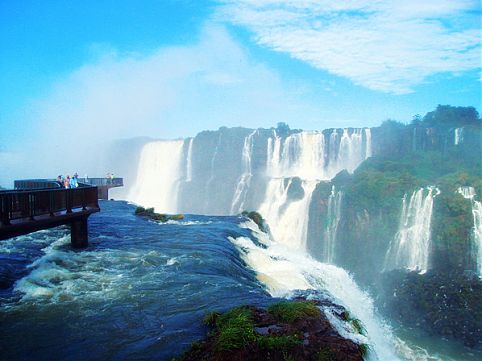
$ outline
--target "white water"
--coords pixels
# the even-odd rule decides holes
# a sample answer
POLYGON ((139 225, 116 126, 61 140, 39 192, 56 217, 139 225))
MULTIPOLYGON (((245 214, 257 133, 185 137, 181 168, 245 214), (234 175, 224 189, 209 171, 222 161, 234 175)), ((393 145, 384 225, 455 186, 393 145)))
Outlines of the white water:
POLYGON ((191 182, 192 180, 192 151, 194 138, 190 138, 189 142, 187 155, 186 162, 186 182, 191 182))
POLYGON ((183 140, 174 140, 172 141, 159 141, 148 143, 143 147, 139 164, 136 181, 129 194, 128 199, 135 203, 148 207, 154 207, 157 212, 175 213, 177 210, 177 200, 183 144, 183 140))
POLYGON ((344 129, 343 134, 341 138, 338 157, 338 161, 335 168, 340 167, 348 170, 351 174, 365 158, 367 156, 362 153, 362 133, 361 129, 355 129, 352 134, 349 134, 348 129, 344 129))
POLYGON ((309 212, 309 207, 314 189, 320 180, 328 180, 332 178, 343 169, 353 172, 364 159, 371 155, 371 134, 369 130, 365 130, 365 147, 363 140, 362 129, 355 129, 350 133, 348 129, 344 129, 340 141, 338 131, 334 129, 327 144, 322 132, 303 132, 292 134, 283 140, 274 132, 273 137, 268 139, 266 172, 268 183, 264 199, 258 210, 267 221, 271 228, 273 237, 276 241, 295 249, 305 250, 309 212), (290 200, 288 196, 293 177, 300 177, 304 194, 302 199, 290 200))
POLYGON ((231 206, 230 214, 238 214, 244 210, 244 205, 246 200, 247 194, 252 176, 251 163, 251 157, 253 146, 253 137, 257 132, 256 130, 251 133, 245 138, 242 153, 242 161, 243 173, 240 178, 234 193, 233 200, 231 206))
POLYGON ((394 352, 395 346, 395 341, 390 329, 376 313, 373 305, 373 301, 368 294, 360 290, 349 274, 344 270, 332 265, 317 262, 304 252, 295 250, 280 243, 271 241, 266 234, 260 232, 256 225, 250 221, 241 226, 251 230, 258 240, 267 247, 263 248, 257 246, 248 238, 244 237, 234 238, 230 237, 230 241, 234 243, 240 250, 243 259, 257 274, 257 278, 262 282, 273 297, 290 297, 295 290, 327 290, 334 298, 334 302, 343 305, 348 308, 353 316, 361 320, 367 331, 368 338, 358 335, 358 342, 366 342, 370 344, 375 354, 371 353, 370 359, 383 361, 388 360, 398 360, 399 356, 394 352))
POLYGON ((365 128, 366 144, 366 153, 365 158, 368 158, 372 156, 372 148, 371 133, 371 129, 369 128, 365 128))
POLYGON ((463 128, 456 128, 454 132, 454 144, 457 145, 463 142, 463 128))
POLYGON ((335 259, 335 254, 336 238, 338 226, 341 216, 342 191, 337 191, 333 184, 331 193, 328 199, 327 210, 326 225, 325 230, 323 236, 323 251, 321 256, 324 262, 330 263, 334 263, 335 259))
POLYGON ((296 249, 305 249, 307 236, 309 205, 310 207, 311 197, 317 183, 316 181, 302 181, 302 186, 304 193, 303 199, 288 201, 288 190, 292 184, 292 178, 277 178, 269 181, 265 199, 258 210, 263 216, 271 227, 272 234, 275 240, 289 247, 296 249))
POLYGON ((408 202, 406 193, 403 199, 399 230, 391 242, 386 255, 384 269, 386 270, 406 268, 412 270, 427 271, 429 264, 429 257, 431 230, 431 221, 433 205, 433 199, 438 193, 437 188, 435 195, 433 186, 426 189, 421 188, 413 193, 408 202))
POLYGON ((471 200, 472 206, 472 211, 474 222, 473 235, 475 259, 476 257, 478 275, 482 277, 482 202, 475 200, 475 189, 472 187, 459 187, 458 192, 465 198, 471 200))

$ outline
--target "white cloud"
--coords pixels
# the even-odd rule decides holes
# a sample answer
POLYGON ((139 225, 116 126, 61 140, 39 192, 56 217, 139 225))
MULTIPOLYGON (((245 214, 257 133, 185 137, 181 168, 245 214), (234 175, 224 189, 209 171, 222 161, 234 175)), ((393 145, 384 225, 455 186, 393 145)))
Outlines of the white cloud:
MULTIPOLYGON (((103 146, 114 139, 138 136, 150 136, 156 138, 172 138, 194 135, 201 130, 216 129, 221 126, 271 127, 279 121, 290 122, 303 114, 303 119, 315 119, 318 109, 303 99, 303 95, 296 92, 275 73, 264 65, 252 61, 246 51, 234 41, 223 27, 210 25, 201 30, 199 42, 190 45, 162 47, 149 54, 117 54, 114 49, 103 46, 106 51, 96 46, 97 60, 83 66, 59 80, 46 95, 34 102, 16 121, 33 124, 17 136, 17 150, 19 155, 11 172, 16 177, 51 177, 61 173, 70 174, 75 171, 91 175, 107 173, 98 166, 102 161, 103 146)), ((0 164, 7 163, 0 157, 0 164)))
POLYGON ((256 42, 273 50, 287 53, 294 58, 304 61, 319 69, 325 70, 333 74, 351 79, 356 84, 375 90, 399 94, 413 92, 413 87, 425 81, 432 75, 439 73, 458 73, 480 68, 480 15, 479 2, 471 0, 377 0, 342 1, 322 0, 286 0, 282 1, 264 0, 226 0, 221 2, 217 17, 223 21, 246 27, 254 33, 256 42))

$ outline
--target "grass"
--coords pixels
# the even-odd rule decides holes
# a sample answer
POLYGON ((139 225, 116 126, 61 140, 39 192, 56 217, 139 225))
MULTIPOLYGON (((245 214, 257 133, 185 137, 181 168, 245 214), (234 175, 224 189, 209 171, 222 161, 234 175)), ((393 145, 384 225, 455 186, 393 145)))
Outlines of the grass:
POLYGON ((316 354, 316 360, 319 361, 331 361, 335 359, 331 350, 327 349, 323 349, 316 354))
POLYGON ((217 312, 211 312, 207 314, 206 314, 204 318, 203 319, 203 323, 208 326, 214 327, 216 326, 216 322, 221 313, 217 312))
POLYGON ((252 311, 245 307, 237 307, 217 317, 215 322, 219 333, 215 348, 219 351, 224 351, 237 349, 245 347, 250 343, 256 341, 256 337, 253 326, 252 311))
POLYGON ((285 350, 298 345, 302 342, 298 336, 294 335, 282 335, 280 336, 258 336, 256 341, 259 347, 262 348, 274 350, 285 350))
POLYGON ((283 301, 273 304, 268 307, 268 312, 274 316, 279 320, 283 322, 291 323, 297 320, 302 319, 308 317, 316 317, 322 315, 319 309, 314 302, 306 301, 293 301, 291 302, 283 301))

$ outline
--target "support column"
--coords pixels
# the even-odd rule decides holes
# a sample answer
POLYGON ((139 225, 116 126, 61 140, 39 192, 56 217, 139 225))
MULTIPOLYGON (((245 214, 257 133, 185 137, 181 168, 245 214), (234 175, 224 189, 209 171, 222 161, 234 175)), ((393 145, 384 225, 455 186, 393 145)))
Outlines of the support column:
POLYGON ((108 196, 109 187, 105 186, 98 186, 98 199, 104 200, 108 200, 109 199, 108 196))
POLYGON ((81 219, 71 222, 71 243, 74 248, 84 248, 88 246, 88 228, 87 217, 82 217, 81 219))

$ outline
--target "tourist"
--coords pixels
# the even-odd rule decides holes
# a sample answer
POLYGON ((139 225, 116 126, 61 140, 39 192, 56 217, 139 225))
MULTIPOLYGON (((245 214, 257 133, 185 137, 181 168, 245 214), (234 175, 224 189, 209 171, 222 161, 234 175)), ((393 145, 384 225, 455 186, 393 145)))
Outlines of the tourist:
POLYGON ((69 189, 70 187, 70 177, 68 174, 67 176, 64 180, 64 188, 69 189))
POLYGON ((59 184, 61 186, 63 186, 64 181, 62 175, 59 175, 56 180, 59 184))
POLYGON ((70 187, 73 188, 77 188, 78 186, 78 175, 79 174, 75 173, 72 178, 70 182, 70 187))

